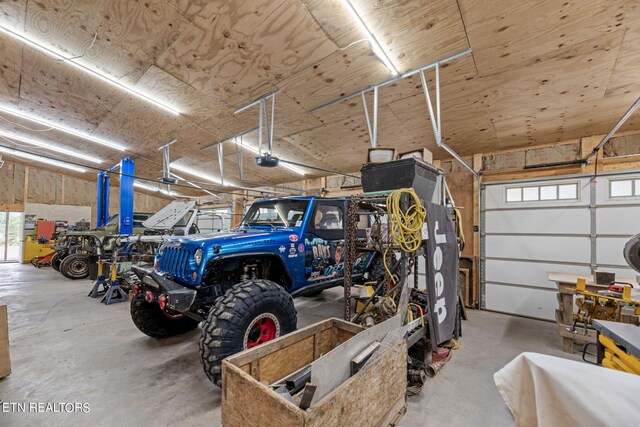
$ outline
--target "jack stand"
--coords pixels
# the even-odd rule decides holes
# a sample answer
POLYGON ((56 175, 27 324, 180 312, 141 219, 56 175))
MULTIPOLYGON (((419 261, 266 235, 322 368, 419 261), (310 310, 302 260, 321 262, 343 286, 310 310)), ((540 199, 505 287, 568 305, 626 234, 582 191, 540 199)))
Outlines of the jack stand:
POLYGON ((98 277, 94 282, 92 289, 88 295, 89 297, 96 298, 100 296, 105 294, 107 291, 109 286, 107 285, 106 280, 104 276, 98 276, 98 277), (100 286, 102 286, 102 289, 100 289, 100 286))
POLYGON ((124 302, 128 301, 128 296, 127 292, 120 287, 120 280, 116 279, 116 280, 111 282, 107 285, 107 289, 105 294, 101 301, 101 303, 108 305, 119 302, 124 302))
POLYGON ((107 263, 102 261, 98 261, 98 276, 94 283, 91 291, 88 296, 95 298, 102 296, 101 303, 105 303, 107 305, 114 303, 128 301, 128 295, 126 291, 120 287, 121 279, 118 278, 118 263, 107 263), (106 263, 109 267, 109 278, 106 277, 103 272, 106 263), (101 285, 103 289, 99 289, 101 285))
POLYGON ((106 279, 103 273, 104 265, 104 261, 97 261, 97 267, 98 271, 96 280, 94 282, 92 289, 88 295, 89 297, 96 298, 106 293, 108 286, 106 283, 106 279), (102 284, 103 289, 99 289, 102 284))

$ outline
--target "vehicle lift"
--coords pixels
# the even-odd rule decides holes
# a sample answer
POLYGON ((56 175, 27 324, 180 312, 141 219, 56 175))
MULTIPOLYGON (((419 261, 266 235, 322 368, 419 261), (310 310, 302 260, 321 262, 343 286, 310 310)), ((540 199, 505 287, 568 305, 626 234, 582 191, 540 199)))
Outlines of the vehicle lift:
MULTIPOLYGON (((123 158, 119 163, 104 171, 99 172, 97 176, 97 219, 96 223, 98 227, 105 225, 109 219, 109 207, 110 177, 111 173, 119 169, 120 184, 119 197, 119 234, 124 235, 131 235, 133 231, 134 187, 134 176, 135 168, 134 161, 130 158, 123 158)), ((121 286, 122 279, 117 276, 123 266, 116 261, 118 255, 114 255, 114 259, 109 261, 96 259, 97 267, 97 277, 94 282, 92 289, 88 296, 95 298, 102 296, 102 302, 108 305, 119 302, 124 302, 128 300, 127 293, 121 286)))

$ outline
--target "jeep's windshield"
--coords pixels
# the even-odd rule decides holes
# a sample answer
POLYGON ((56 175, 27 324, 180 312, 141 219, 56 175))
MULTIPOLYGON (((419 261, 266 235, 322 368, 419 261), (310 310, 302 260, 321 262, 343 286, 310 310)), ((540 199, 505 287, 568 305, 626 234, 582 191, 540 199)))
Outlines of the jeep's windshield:
POLYGON ((269 226, 300 227, 308 204, 308 200, 276 200, 263 202, 254 203, 249 209, 243 220, 242 225, 253 226, 269 226))

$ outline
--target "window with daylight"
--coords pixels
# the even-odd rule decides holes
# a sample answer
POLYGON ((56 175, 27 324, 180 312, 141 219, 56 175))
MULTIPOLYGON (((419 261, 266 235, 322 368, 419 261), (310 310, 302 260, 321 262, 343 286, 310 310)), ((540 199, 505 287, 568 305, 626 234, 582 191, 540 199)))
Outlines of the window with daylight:
POLYGON ((609 181, 609 194, 610 198, 620 198, 629 197, 640 196, 640 179, 613 179, 609 181))
POLYGON ((509 187, 505 189, 505 199, 507 203, 522 202, 531 202, 542 201, 540 202, 559 200, 578 200, 578 183, 563 183, 557 184, 533 186, 530 185, 517 187, 509 187))

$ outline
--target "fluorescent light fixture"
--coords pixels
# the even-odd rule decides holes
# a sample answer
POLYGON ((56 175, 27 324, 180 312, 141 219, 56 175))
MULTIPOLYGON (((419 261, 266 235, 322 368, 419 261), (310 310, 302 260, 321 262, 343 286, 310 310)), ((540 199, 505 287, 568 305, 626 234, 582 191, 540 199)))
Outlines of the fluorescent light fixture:
POLYGON ((175 115, 179 115, 180 112, 160 102, 153 99, 148 96, 113 79, 77 62, 73 59, 68 59, 62 54, 54 51, 44 46, 39 44, 28 38, 4 27, 0 26, 0 31, 57 60, 59 60, 74 66, 75 67, 80 70, 114 86, 142 100, 152 104, 162 109, 175 115))
POLYGON ((10 133, 0 131, 0 136, 9 139, 22 142, 28 144, 32 145, 66 155, 77 158, 100 164, 103 161, 95 157, 64 148, 56 145, 41 141, 27 138, 10 133))
POLYGON ((50 166, 58 167, 82 173, 87 172, 87 170, 81 167, 60 161, 50 159, 36 155, 20 151, 5 147, 0 146, 0 152, 2 152, 16 157, 34 161, 49 165, 50 166))
POLYGON ((171 175, 178 179, 186 182, 193 187, 198 189, 210 195, 221 198, 212 192, 198 185, 179 176, 172 172, 170 172, 171 175))
POLYGON ((158 188, 148 185, 142 183, 138 181, 134 181, 134 187, 136 187, 149 191, 154 192, 158 192, 165 195, 172 197, 178 197, 181 196, 177 193, 173 191, 168 191, 164 189, 160 188, 158 188))
POLYGON ((44 126, 49 127, 74 136, 102 145, 121 151, 126 151, 124 146, 114 143, 79 132, 70 128, 58 125, 48 121, 37 118, 27 114, 0 106, 0 112, 8 113, 14 116, 19 117, 44 126))
POLYGON ((395 78, 399 73, 384 50, 382 48, 375 37, 368 28, 358 13, 352 5, 349 0, 342 0, 345 6, 362 31, 367 37, 374 53, 384 64, 395 78))
POLYGON ((170 166, 171 168, 203 179, 214 183, 222 186, 220 179, 216 177, 202 173, 201 172, 175 163, 171 163, 170 166))
MULTIPOLYGON (((235 143, 237 145, 247 149, 247 150, 258 155, 262 155, 261 154, 258 149, 243 143, 241 144, 236 138, 230 140, 235 143)), ((292 165, 291 165, 284 163, 280 163, 279 165, 284 167, 300 175, 305 175, 306 173, 301 169, 292 165)), ((286 162, 286 160, 281 158, 282 162, 286 162)))

